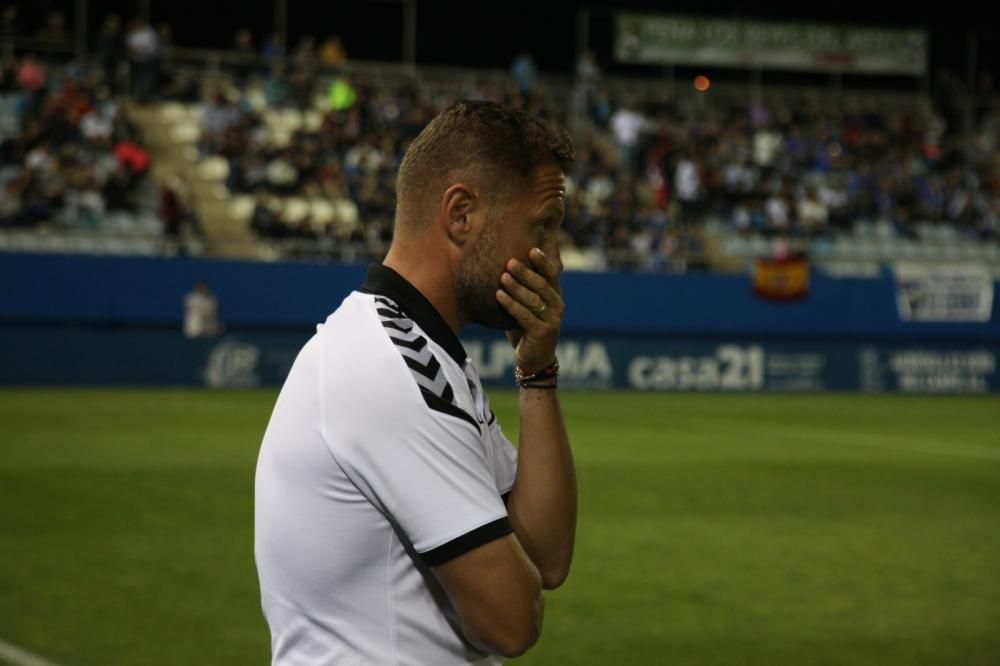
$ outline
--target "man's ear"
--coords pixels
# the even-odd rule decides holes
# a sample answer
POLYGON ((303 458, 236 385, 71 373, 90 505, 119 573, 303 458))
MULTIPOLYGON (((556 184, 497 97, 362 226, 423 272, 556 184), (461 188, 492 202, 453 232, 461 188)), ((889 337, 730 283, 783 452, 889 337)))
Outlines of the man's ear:
POLYGON ((467 242, 474 231, 473 216, 480 210, 480 200, 478 195, 471 187, 458 182, 447 189, 442 199, 441 213, 449 240, 455 245, 462 246, 467 242))

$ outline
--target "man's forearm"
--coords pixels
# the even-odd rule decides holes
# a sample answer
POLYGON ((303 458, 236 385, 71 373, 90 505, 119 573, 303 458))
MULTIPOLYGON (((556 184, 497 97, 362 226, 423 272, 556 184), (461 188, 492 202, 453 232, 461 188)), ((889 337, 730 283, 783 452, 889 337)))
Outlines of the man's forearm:
POLYGON ((539 570, 545 588, 551 589, 561 584, 568 574, 574 547, 577 506, 576 478, 572 455, 556 390, 532 389, 521 389, 520 402, 520 435, 517 474, 509 501, 509 515, 516 534, 526 552, 539 570))

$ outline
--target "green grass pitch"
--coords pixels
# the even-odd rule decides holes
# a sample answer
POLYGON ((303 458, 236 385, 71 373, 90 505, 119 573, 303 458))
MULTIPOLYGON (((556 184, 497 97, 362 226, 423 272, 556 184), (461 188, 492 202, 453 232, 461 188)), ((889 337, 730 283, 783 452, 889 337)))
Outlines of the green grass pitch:
MULTIPOLYGON (((994 398, 568 393, 562 396, 578 463, 581 500, 576 559, 565 587, 549 594, 543 638, 518 664, 599 665, 669 664, 990 665, 1000 664, 1000 401, 994 398)), ((252 552, 252 481, 257 449, 276 394, 272 391, 234 392, 147 390, 0 390, 0 638, 65 666, 243 665, 268 663, 269 637, 261 615, 252 552)), ((495 393, 493 405, 513 440, 517 428, 513 393, 495 393)))

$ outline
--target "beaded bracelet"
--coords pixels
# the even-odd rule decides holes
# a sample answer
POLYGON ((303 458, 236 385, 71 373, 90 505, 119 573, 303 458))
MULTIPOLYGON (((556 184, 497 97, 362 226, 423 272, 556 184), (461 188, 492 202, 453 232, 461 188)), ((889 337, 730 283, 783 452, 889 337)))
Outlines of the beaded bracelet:
POLYGON ((522 368, 518 367, 515 368, 515 383, 521 388, 546 388, 550 387, 555 388, 555 385, 533 386, 535 383, 551 379, 557 379, 559 372, 559 365, 557 357, 550 365, 538 371, 528 374, 524 372, 522 368))

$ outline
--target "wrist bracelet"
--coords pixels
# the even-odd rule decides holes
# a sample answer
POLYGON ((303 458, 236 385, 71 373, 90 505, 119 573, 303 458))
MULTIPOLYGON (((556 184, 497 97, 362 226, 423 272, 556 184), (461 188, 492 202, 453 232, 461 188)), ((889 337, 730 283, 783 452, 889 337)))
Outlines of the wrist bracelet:
POLYGON ((523 369, 519 367, 515 367, 515 383, 522 388, 527 388, 529 384, 545 380, 557 378, 559 373, 559 365, 557 357, 551 364, 544 368, 533 373, 525 373, 523 369))

